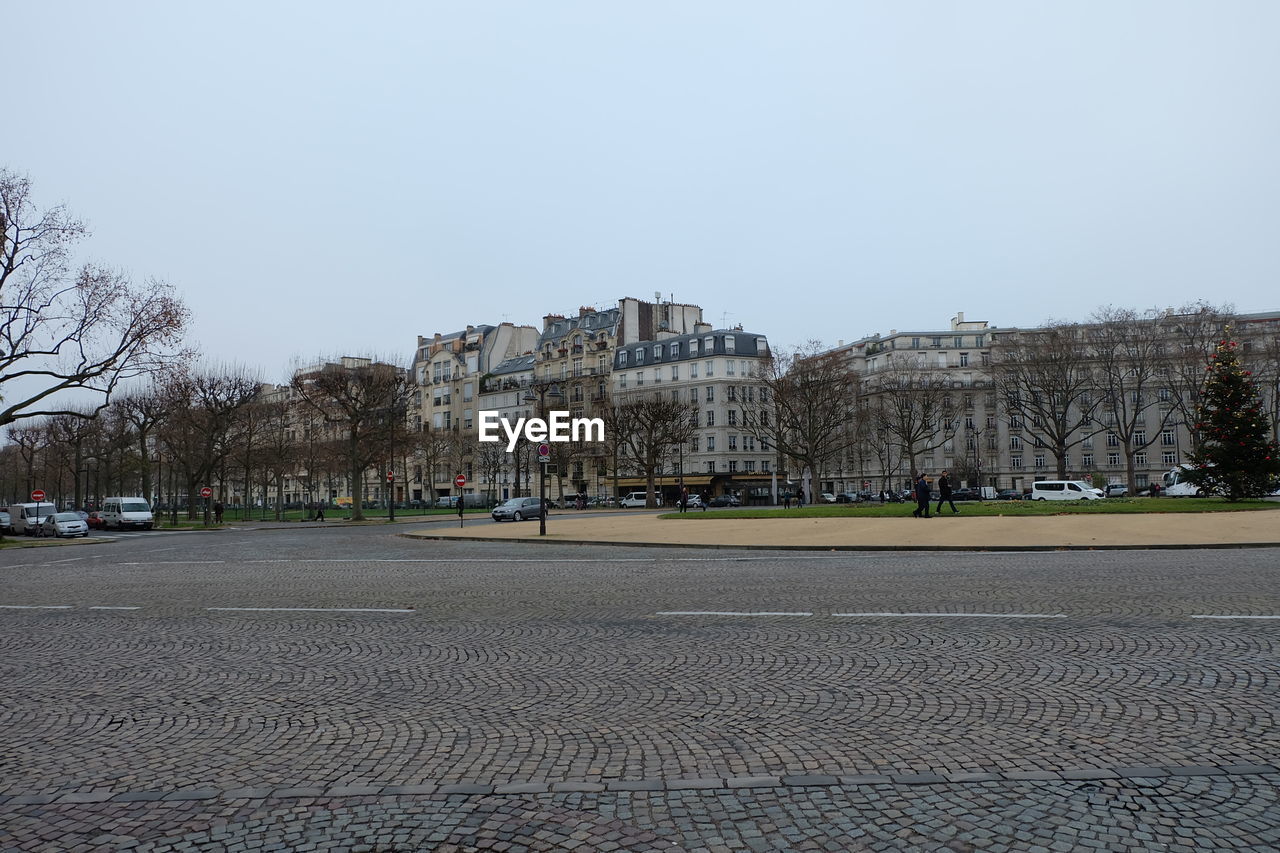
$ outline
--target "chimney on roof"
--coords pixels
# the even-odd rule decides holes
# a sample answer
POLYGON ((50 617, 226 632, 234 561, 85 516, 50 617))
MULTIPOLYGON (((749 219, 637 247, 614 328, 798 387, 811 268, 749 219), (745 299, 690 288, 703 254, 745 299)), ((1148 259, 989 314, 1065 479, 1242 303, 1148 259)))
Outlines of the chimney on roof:
POLYGON ((589 314, 593 313, 595 309, 590 307, 580 306, 579 311, 579 318, 585 317, 589 314))
POLYGON ((703 321, 699 321, 695 323, 693 328, 694 334, 703 334, 712 331, 712 328, 711 324, 703 321))

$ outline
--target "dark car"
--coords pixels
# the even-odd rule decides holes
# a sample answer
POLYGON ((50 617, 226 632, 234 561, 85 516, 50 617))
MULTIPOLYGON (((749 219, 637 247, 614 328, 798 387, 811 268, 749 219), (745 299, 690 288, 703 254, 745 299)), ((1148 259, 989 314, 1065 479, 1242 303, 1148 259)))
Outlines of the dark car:
POLYGON ((733 495, 724 494, 712 497, 708 503, 708 507, 736 507, 741 506, 741 500, 737 497, 733 495))
POLYGON ((536 497, 521 497, 509 499, 491 510, 491 515, 495 521, 506 520, 518 521, 537 518, 542 514, 540 507, 540 499, 536 497))
POLYGON ((998 500, 1021 500, 1023 496, 1019 490, 1011 489, 1005 489, 998 492, 996 498, 998 500))
POLYGON ((983 499, 979 490, 971 488, 963 487, 953 491, 952 496, 952 501, 980 501, 983 499))
POLYGON ((845 504, 857 503, 861 500, 859 495, 846 492, 835 495, 835 503, 840 504, 844 503, 845 504))

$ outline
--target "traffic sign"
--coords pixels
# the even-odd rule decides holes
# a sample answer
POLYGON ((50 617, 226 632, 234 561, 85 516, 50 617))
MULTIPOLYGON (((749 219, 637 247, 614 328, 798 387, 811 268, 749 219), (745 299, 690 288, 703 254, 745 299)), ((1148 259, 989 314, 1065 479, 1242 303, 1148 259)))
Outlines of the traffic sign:
POLYGON ((43 490, 37 489, 31 492, 31 500, 38 503, 44 501, 46 497, 46 493, 43 490))
POLYGON ((461 488, 465 486, 467 481, 466 477, 462 474, 458 474, 454 479, 454 483, 456 487, 461 488))
POLYGON ((200 496, 205 499, 212 497, 213 491, 210 487, 206 486, 200 489, 200 496))
POLYGON ((394 475, 394 471, 388 471, 387 475, 387 482, 389 483, 393 482, 395 477, 394 475))
POLYGON ((540 443, 537 448, 537 452, 540 462, 548 462, 550 454, 550 447, 548 443, 540 443))

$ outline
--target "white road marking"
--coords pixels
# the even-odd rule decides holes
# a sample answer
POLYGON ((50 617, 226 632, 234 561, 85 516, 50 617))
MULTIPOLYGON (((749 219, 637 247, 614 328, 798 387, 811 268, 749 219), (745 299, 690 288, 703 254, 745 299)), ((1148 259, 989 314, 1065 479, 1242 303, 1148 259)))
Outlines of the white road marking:
POLYGON ((1047 619, 1066 618, 1065 614, 996 613, 948 612, 855 612, 853 613, 831 613, 832 617, 927 617, 988 618, 1035 619, 1047 619))
POLYGON ((0 605, 0 609, 71 609, 75 606, 69 605, 0 605))
POLYGON ((1256 620, 1280 620, 1280 615, 1191 615, 1190 618, 1197 619, 1231 620, 1235 619, 1256 620))
POLYGON ((91 606, 87 609, 94 610, 138 610, 142 608, 139 606, 91 606))
POLYGON ((791 616, 810 617, 815 615, 811 612, 749 611, 660 611, 655 615, 662 616, 780 616, 791 616))
POLYGON ((287 612, 359 612, 382 613, 416 613, 414 609, 366 608, 326 608, 304 607, 206 607, 206 611, 287 612))
POLYGON ((222 564, 226 561, 218 560, 212 560, 208 561, 166 561, 144 562, 126 562, 119 564, 126 566, 148 566, 171 565, 201 565, 222 564))
POLYGON ((56 561, 52 561, 46 564, 50 565, 77 561, 85 559, 84 557, 77 557, 75 558, 70 558, 56 561))

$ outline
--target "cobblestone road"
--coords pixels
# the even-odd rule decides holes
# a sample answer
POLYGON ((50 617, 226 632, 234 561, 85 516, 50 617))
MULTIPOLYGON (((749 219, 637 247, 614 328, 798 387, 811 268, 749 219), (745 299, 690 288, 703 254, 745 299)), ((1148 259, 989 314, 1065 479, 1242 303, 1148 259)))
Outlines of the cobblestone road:
POLYGON ((409 541, 375 527, 125 536, 110 545, 0 551, 0 850, 138 849, 615 850, 1098 849, 1275 849, 1280 846, 1280 655, 1280 589, 1276 550, 1002 554, 767 554, 409 541))

